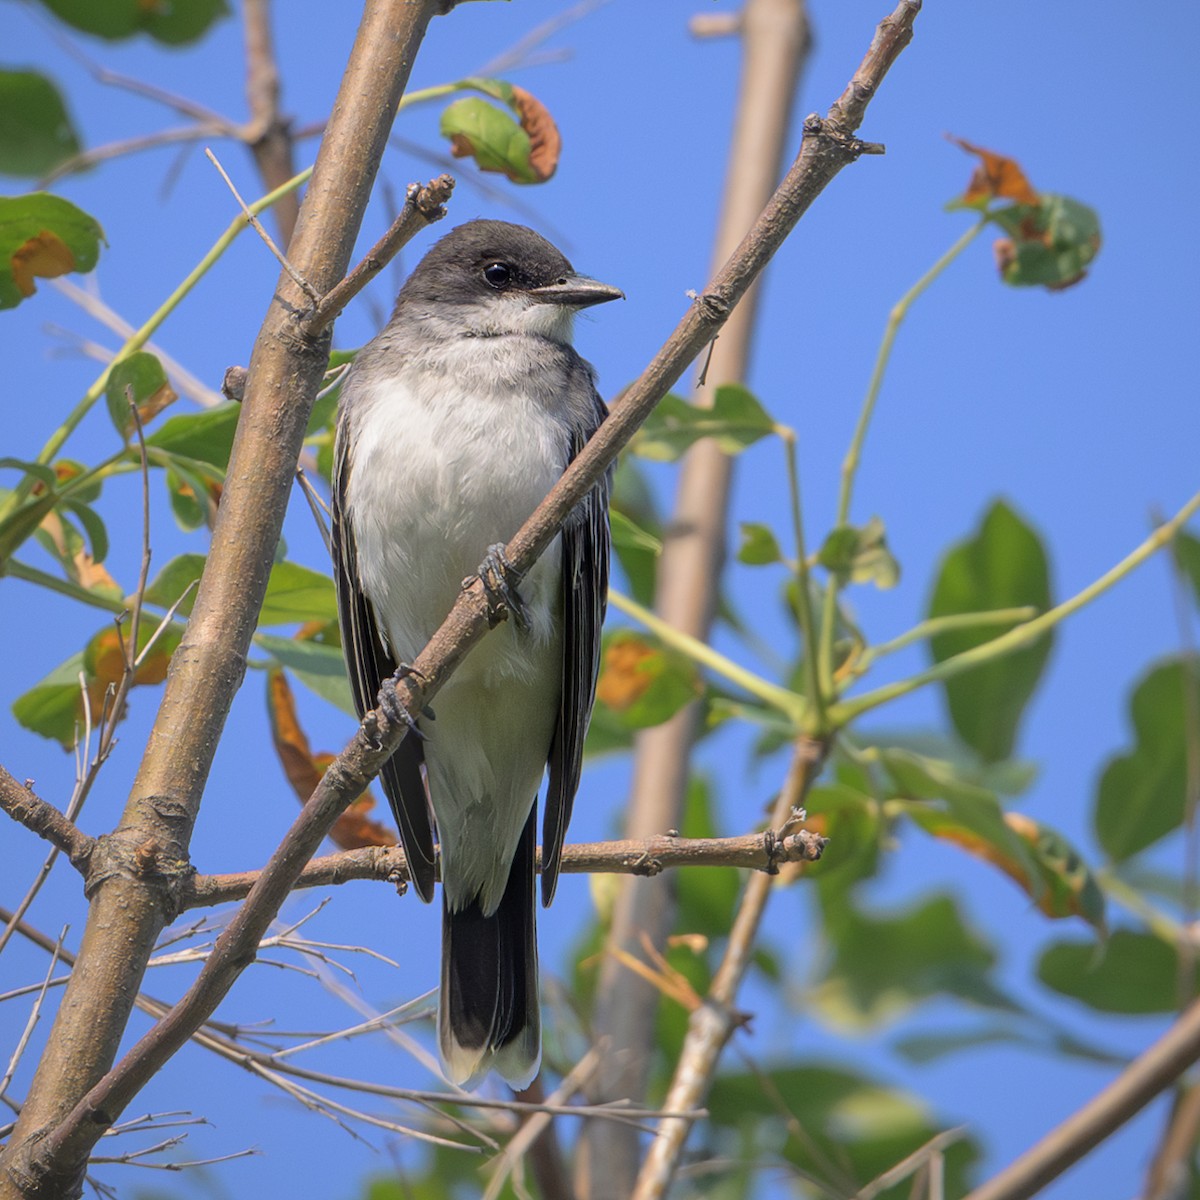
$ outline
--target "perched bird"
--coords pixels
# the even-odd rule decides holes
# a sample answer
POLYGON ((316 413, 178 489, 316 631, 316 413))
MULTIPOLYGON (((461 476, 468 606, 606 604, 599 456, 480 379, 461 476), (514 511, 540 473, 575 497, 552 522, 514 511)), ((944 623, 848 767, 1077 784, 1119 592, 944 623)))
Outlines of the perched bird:
POLYGON ((527 227, 481 219, 455 228, 427 253, 402 286, 389 324, 357 356, 342 388, 334 453, 332 543, 342 638, 359 715, 373 706, 382 682, 415 658, 447 616, 467 577, 478 574, 511 615, 468 655, 417 722, 422 738, 407 736, 381 773, 419 896, 430 901, 434 882, 434 829, 440 848, 443 889, 443 946, 438 1028, 442 1059, 449 1079, 471 1087, 490 1069, 522 1088, 537 1074, 541 1050, 534 893, 537 791, 548 766, 549 778, 543 826, 542 901, 548 905, 553 895, 596 686, 609 563, 608 476, 575 508, 560 534, 525 577, 516 580, 501 552, 606 416, 592 367, 572 348, 573 319, 578 310, 623 296, 619 290, 577 274, 557 248, 527 227))

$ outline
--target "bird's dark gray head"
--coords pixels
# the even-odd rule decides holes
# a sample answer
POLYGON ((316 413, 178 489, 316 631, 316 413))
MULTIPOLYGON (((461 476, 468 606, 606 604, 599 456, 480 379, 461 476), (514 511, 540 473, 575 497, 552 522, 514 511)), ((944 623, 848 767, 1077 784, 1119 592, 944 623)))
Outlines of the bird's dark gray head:
POLYGON ((534 335, 570 342, 573 315, 582 308, 623 297, 622 291, 576 273, 564 255, 546 239, 524 226, 489 219, 464 223, 439 240, 426 254, 404 284, 397 299, 396 317, 447 320, 463 326, 463 333, 471 336, 534 335))

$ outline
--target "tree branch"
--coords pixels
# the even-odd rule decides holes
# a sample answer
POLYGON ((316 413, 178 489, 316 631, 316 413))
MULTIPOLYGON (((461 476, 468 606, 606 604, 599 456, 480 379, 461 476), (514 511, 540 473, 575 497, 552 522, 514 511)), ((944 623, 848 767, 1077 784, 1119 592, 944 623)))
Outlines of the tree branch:
POLYGON ((443 174, 424 185, 410 184, 407 190, 405 203, 389 229, 352 271, 321 299, 315 309, 305 320, 305 331, 311 335, 318 334, 331 324, 357 294, 363 290, 417 232, 445 216, 445 207, 456 182, 449 174, 443 174))
MULTIPOLYGON (((827 840, 806 830, 784 836, 770 831, 729 838, 691 839, 661 836, 644 839, 568 845, 563 848, 563 873, 605 873, 655 876, 667 869, 703 866, 726 866, 774 873, 783 862, 815 861, 822 853, 827 840)), ((311 860, 295 879, 294 888, 336 885, 358 880, 397 883, 408 879, 405 854, 399 845, 348 850, 311 860)), ((196 876, 181 890, 180 903, 183 909, 211 906, 245 898, 260 877, 260 870, 240 873, 196 876)), ((541 851, 538 847, 537 870, 541 870, 541 851)))
POLYGON ((4 767, 0 766, 0 809, 65 854, 77 869, 84 870, 95 846, 94 839, 86 835, 57 808, 36 795, 28 784, 20 784, 4 767))
POLYGON ((1148 1103, 1173 1083, 1200 1058, 1200 1001, 1195 1002, 1180 1016, 1167 1033, 1125 1069, 1110 1085, 999 1174, 970 1193, 965 1200, 1021 1200, 1034 1195, 1138 1113, 1148 1103))

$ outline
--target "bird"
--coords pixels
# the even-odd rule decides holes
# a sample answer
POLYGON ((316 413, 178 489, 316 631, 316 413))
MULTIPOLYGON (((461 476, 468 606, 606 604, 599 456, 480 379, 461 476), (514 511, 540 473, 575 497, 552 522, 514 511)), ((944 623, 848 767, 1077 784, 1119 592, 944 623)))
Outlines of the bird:
POLYGON ((611 468, 579 503, 539 560, 518 580, 503 550, 607 416, 593 367, 573 349, 574 316, 583 309, 623 297, 621 290, 577 273, 556 246, 526 226, 474 219, 437 240, 403 282, 389 323, 357 354, 340 390, 332 478, 331 544, 342 641, 356 707, 361 719, 389 679, 405 672, 444 620, 464 586, 478 576, 504 620, 461 662, 381 771, 382 784, 397 823, 415 892, 428 903, 434 891, 436 835, 442 881, 442 954, 437 1037, 444 1073, 454 1084, 473 1088, 492 1070, 518 1090, 530 1085, 541 1064, 535 884, 538 790, 548 772, 543 826, 542 904, 553 898, 596 688, 609 573, 611 468))

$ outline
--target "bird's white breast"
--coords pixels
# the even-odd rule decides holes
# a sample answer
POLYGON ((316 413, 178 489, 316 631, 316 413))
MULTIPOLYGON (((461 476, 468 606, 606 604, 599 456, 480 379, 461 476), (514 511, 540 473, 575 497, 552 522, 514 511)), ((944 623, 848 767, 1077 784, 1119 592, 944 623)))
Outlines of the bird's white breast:
MULTIPOLYGON (((411 371, 369 382, 355 402, 369 408, 369 419, 358 420, 346 504, 357 545, 360 580, 398 659, 414 659, 452 607, 464 578, 476 572, 490 545, 507 542, 555 484, 565 465, 564 432, 539 400, 501 387, 473 389, 469 394, 442 374, 411 371)), ((557 594, 558 546, 555 542, 520 587, 533 625, 530 637, 536 645, 550 637, 557 594)), ((514 653, 514 625, 509 621, 471 655, 462 668, 475 675, 484 670, 522 673, 527 653, 514 653)))

